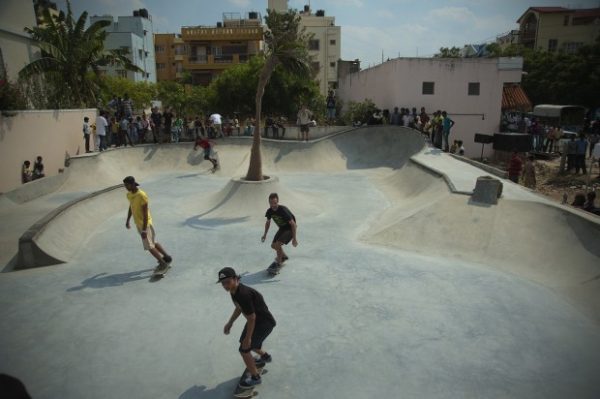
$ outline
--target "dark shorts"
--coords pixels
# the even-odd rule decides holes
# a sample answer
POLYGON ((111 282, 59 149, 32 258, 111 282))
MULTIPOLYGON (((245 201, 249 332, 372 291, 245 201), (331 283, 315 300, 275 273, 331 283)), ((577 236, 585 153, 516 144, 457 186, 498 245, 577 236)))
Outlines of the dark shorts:
POLYGON ((279 228, 273 239, 273 243, 278 242, 280 242, 284 244, 287 244, 292 240, 293 236, 292 230, 290 226, 286 226, 286 227, 279 228))
MULTIPOLYGON (((265 339, 269 336, 273 329, 275 325, 268 323, 259 323, 261 324, 256 324, 253 333, 251 340, 251 349, 262 349, 262 345, 265 339)), ((242 343, 246 335, 246 328, 245 326, 240 337, 239 342, 242 343)), ((241 344, 238 351, 242 352, 241 344)))
POLYGON ((309 125, 301 125, 300 127, 300 131, 303 132, 304 132, 308 133, 309 131, 309 125))
POLYGON ((205 160, 209 160, 210 158, 210 147, 204 149, 204 158, 205 160))

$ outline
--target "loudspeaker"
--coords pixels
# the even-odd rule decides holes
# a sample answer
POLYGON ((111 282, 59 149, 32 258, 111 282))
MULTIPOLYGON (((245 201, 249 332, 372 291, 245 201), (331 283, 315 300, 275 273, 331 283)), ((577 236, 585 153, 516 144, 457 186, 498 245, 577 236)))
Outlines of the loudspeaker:
POLYGON ((528 152, 533 149, 532 140, 532 136, 527 134, 509 133, 495 133, 493 137, 493 149, 503 151, 510 151, 515 150, 519 152, 528 152))
POLYGON ((495 142, 494 141, 494 137, 493 135, 489 135, 476 133, 475 135, 474 142, 477 143, 487 144, 495 142))

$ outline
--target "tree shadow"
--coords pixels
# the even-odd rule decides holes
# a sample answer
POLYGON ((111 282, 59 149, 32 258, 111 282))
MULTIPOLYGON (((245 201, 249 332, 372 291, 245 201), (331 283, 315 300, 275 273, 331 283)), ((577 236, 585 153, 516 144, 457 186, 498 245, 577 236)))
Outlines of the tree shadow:
POLYGON ((145 273, 153 272, 153 268, 125 273, 114 274, 100 273, 82 281, 80 285, 67 289, 68 292, 73 292, 82 290, 86 288, 92 288, 97 289, 109 287, 121 286, 126 283, 146 279, 152 276, 145 273))
POLYGON ((230 399, 233 395, 233 393, 240 378, 235 378, 222 383, 211 389, 209 389, 203 385, 196 385, 191 387, 179 396, 179 399, 218 399, 225 398, 230 399))

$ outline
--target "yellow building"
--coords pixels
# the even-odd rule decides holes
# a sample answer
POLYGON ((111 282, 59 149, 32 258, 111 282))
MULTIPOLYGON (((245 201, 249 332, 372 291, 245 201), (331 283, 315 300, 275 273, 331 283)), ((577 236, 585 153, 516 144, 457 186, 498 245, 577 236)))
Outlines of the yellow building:
POLYGON ((239 13, 224 13, 223 22, 219 22, 216 26, 186 26, 181 28, 181 34, 155 34, 155 48, 158 80, 174 80, 181 79, 189 74, 192 84, 208 85, 219 73, 233 65, 247 62, 253 56, 259 53, 262 49, 263 31, 260 14, 256 12, 249 12, 244 19, 239 13))
POLYGON ((580 9, 570 9, 562 7, 531 7, 516 21, 520 24, 519 33, 519 43, 529 48, 553 52, 562 51, 569 53, 575 52, 580 47, 584 45, 593 44, 600 33, 600 8, 580 9))

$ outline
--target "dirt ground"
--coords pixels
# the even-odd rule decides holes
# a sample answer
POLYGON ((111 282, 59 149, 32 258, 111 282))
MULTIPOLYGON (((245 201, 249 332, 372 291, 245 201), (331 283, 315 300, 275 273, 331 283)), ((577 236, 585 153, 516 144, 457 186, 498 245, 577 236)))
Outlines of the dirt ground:
MULTIPOLYGON (((564 202, 563 199, 565 192, 567 195, 567 203, 571 203, 576 193, 581 192, 585 193, 591 190, 595 190, 597 194, 597 198, 600 198, 600 173, 598 163, 595 163, 591 171, 591 175, 588 183, 588 175, 570 173, 560 174, 560 157, 558 156, 552 159, 536 159, 536 178, 537 182, 536 191, 545 195, 560 203, 564 202)), ((506 164, 501 162, 494 162, 492 165, 504 170, 506 169, 506 164)), ((600 200, 596 199, 596 207, 600 206, 600 200)), ((586 159, 586 164, 589 168, 590 159, 586 159)))

